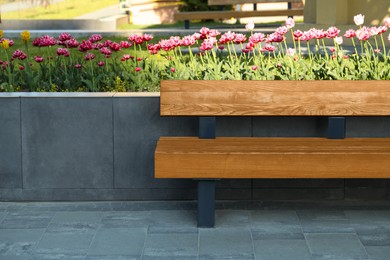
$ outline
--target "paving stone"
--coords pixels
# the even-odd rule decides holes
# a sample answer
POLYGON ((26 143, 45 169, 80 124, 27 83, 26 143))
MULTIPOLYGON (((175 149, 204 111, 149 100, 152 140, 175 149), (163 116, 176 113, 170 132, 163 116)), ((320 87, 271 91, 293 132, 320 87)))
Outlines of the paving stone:
POLYGON ((215 218, 216 226, 219 227, 250 227, 251 223, 250 211, 244 210, 217 210, 215 214, 215 218))
POLYGON ((31 229, 46 228, 52 219, 55 213, 53 212, 11 212, 5 216, 3 220, 0 225, 0 229, 31 229))
POLYGON ((153 224, 153 221, 151 217, 151 212, 149 211, 125 211, 117 212, 113 211, 115 212, 110 212, 105 214, 102 220, 103 227, 108 228, 131 227, 147 227, 152 224, 153 224))
POLYGON ((196 234, 197 236, 199 230, 197 227, 187 226, 168 227, 162 226, 150 226, 148 230, 148 234, 196 234))
POLYGON ((279 260, 283 259, 294 260, 307 260, 311 259, 311 255, 308 247, 304 239, 293 239, 295 240, 287 239, 289 240, 281 239, 268 239, 266 240, 260 240, 254 241, 254 244, 256 259, 263 260, 279 260))
POLYGON ((81 254, 86 255, 88 251, 90 245, 93 238, 93 234, 73 234, 49 233, 45 233, 42 239, 40 240, 35 249, 36 253, 45 255, 50 254, 54 255, 63 254, 76 254, 80 255, 81 254))
POLYGON ((196 213, 193 211, 187 211, 175 210, 171 211, 169 210, 166 211, 162 210, 160 211, 152 211, 151 214, 151 218, 152 222, 151 226, 158 226, 162 227, 167 226, 171 226, 175 227, 180 226, 185 226, 196 227, 197 223, 196 217, 196 213))
POLYGON ((140 258, 143 250, 145 239, 147 231, 147 228, 101 228, 97 232, 93 240, 88 252, 88 256, 116 256, 125 257, 140 258))
POLYGON ((305 236, 309 247, 314 259, 368 259, 368 256, 363 246, 358 238, 356 234, 329 234, 306 234, 305 236))
POLYGON ((76 211, 72 212, 57 212, 55 216, 53 217, 52 222, 53 223, 72 223, 70 222, 77 223, 81 223, 85 222, 92 223, 101 223, 102 220, 104 216, 104 212, 89 212, 79 211, 76 211))
POLYGON ((0 231, 0 257, 8 259, 8 256, 29 256, 32 252, 35 245, 40 240, 44 233, 46 229, 4 229, 0 231))
POLYGON ((388 260, 390 255, 390 246, 365 246, 366 250, 371 260, 388 260))
POLYGON ((234 228, 216 228, 214 229, 200 229, 199 259, 254 259, 254 255, 252 242, 251 235, 249 230, 234 228))
POLYGON ((355 233, 354 229, 351 225, 344 212, 340 210, 339 211, 331 210, 297 210, 297 213, 301 221, 301 225, 304 233, 355 233))
POLYGON ((172 258, 196 258, 198 254, 198 233, 175 233, 173 229, 171 233, 158 233, 148 234, 146 239, 144 251, 143 255, 143 259, 155 258, 159 257, 172 258))
POLYGON ((366 246, 390 246, 390 234, 389 230, 378 230, 378 232, 377 233, 369 234, 358 234, 359 238, 365 247, 366 246))
POLYGON ((253 211, 251 215, 251 227, 253 235, 257 239, 261 239, 272 233, 275 238, 291 237, 290 238, 302 238, 302 228, 299 221, 295 211, 289 210, 263 210, 261 211, 253 211))

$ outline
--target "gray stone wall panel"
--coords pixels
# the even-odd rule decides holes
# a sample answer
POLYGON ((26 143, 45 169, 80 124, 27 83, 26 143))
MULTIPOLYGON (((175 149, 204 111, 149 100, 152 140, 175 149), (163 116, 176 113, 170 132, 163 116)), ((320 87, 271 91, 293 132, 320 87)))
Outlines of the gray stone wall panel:
POLYGON ((198 127, 197 119, 193 117, 161 117, 159 109, 159 97, 140 97, 123 98, 119 97, 114 99, 114 103, 115 163, 115 188, 136 188, 140 189, 155 188, 182 188, 184 187, 195 188, 195 182, 191 180, 157 179, 154 178, 154 152, 156 147, 157 141, 160 136, 196 136, 198 127))
POLYGON ((21 122, 20 115, 20 98, 17 97, 13 98, 1 98, 0 101, 0 188, 22 188, 22 178, 21 155, 21 139, 20 126, 21 122))
POLYGON ((24 188, 30 189, 65 188, 113 188, 113 157, 112 98, 22 98, 23 174, 24 188))

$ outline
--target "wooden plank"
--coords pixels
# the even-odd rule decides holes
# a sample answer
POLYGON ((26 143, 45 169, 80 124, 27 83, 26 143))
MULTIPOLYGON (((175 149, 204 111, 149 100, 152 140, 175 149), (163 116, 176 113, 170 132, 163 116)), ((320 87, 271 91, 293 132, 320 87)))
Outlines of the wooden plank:
POLYGON ((161 137, 158 143, 155 154, 155 178, 270 178, 390 178, 390 139, 382 138, 353 138, 338 140, 334 140, 322 138, 225 138, 209 139, 166 137, 161 137))
POLYGON ((174 14, 174 20, 191 20, 214 19, 225 19, 236 18, 253 17, 276 16, 292 16, 303 15, 303 9, 292 9, 288 10, 270 10, 248 11, 213 11, 191 12, 180 12, 174 14))
POLYGON ((160 98, 160 111, 162 116, 390 116, 390 81, 259 81, 174 81, 161 81, 160 98))
POLYGON ((290 1, 282 0, 249 0, 251 1, 245 0, 208 0, 208 5, 224 5, 239 4, 264 3, 269 3, 294 2, 302 2, 302 0, 288 0, 290 1))

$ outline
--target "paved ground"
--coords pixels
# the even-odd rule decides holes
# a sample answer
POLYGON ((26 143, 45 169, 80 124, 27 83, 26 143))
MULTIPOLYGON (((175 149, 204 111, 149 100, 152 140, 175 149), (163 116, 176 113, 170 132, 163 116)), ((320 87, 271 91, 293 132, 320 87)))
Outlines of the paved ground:
POLYGON ((228 259, 287 259, 291 260, 320 259, 390 259, 390 202, 372 203, 316 202, 304 203, 290 202, 219 203, 216 215, 216 227, 211 229, 200 229, 196 227, 195 206, 194 202, 126 202, 42 203, 4 203, 0 204, 0 259, 228 259))

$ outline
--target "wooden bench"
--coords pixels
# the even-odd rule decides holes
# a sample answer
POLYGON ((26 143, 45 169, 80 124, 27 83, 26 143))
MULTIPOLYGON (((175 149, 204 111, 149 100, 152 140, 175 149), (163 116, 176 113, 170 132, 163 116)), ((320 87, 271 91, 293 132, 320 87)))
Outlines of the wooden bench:
POLYGON ((178 21, 185 21, 185 29, 190 29, 190 20, 220 19, 242 18, 249 17, 254 17, 277 16, 286 16, 291 17, 299 15, 303 15, 303 8, 291 9, 291 2, 301 2, 301 0, 236 0, 209 0, 207 5, 232 5, 241 4, 254 3, 254 11, 232 11, 228 10, 214 11, 207 11, 185 12, 181 12, 174 14, 174 19, 178 21), (278 2, 288 2, 288 9, 280 10, 257 10, 256 5, 258 3, 275 3, 278 2))
POLYGON ((345 125, 347 116, 390 116, 390 81, 161 81, 160 116, 199 116, 199 137, 160 137, 155 152, 155 178, 184 178, 198 180, 198 227, 214 227, 215 189, 215 180, 221 179, 284 178, 390 178, 390 138, 345 138, 345 125), (217 116, 315 116, 328 117, 328 128, 327 137, 312 138, 306 137, 273 138, 263 137, 216 137, 216 120, 217 116))

